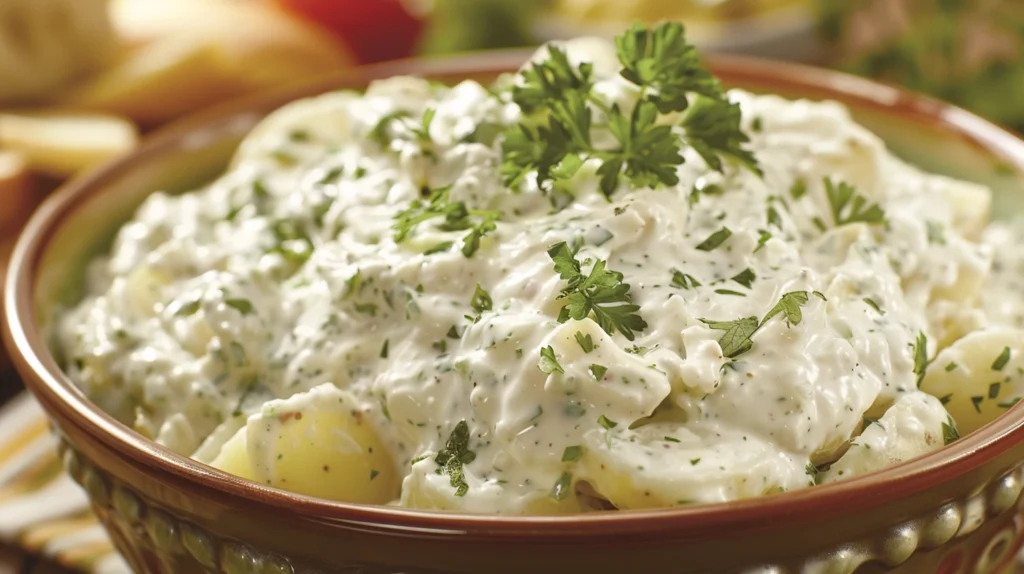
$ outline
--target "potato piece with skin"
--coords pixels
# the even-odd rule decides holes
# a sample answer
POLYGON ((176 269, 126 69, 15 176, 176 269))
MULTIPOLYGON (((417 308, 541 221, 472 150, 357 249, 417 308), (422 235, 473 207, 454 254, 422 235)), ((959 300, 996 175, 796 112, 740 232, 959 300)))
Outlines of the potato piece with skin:
POLYGON ((912 393, 900 397, 877 421, 871 422, 863 429, 861 435, 852 440, 849 449, 820 477, 825 483, 881 469, 940 448, 956 437, 956 426, 938 400, 924 393, 912 393))
POLYGON ((956 421, 961 433, 966 434, 974 431, 996 418, 1024 395, 1024 331, 1010 328, 993 328, 970 333, 940 352, 929 366, 920 389, 940 399, 956 421))
POLYGON ((354 395, 328 383, 284 400, 271 401, 264 405, 262 412, 249 418, 246 428, 246 448, 255 480, 288 491, 335 500, 373 504, 384 504, 398 498, 400 480, 389 453, 364 415, 354 395))

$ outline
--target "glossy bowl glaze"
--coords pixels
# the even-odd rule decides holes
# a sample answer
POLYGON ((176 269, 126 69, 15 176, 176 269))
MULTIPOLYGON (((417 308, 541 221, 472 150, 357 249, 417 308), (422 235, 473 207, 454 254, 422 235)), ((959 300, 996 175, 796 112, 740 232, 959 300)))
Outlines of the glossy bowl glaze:
MULTIPOLYGON (((280 491, 238 479, 160 447, 99 411, 65 376, 47 344, 46 326, 58 307, 78 300, 85 261, 107 246, 117 226, 154 190, 181 191, 210 180, 223 170, 241 137, 268 112, 293 99, 339 88, 360 88, 372 79, 410 72, 447 81, 489 78, 520 65, 527 53, 499 53, 448 60, 395 63, 361 70, 299 90, 240 102, 164 130, 128 156, 73 182, 50 199, 28 224, 13 254, 4 302, 8 320, 3 332, 19 371, 48 413, 62 440, 68 471, 88 492, 96 512, 134 568, 144 573, 241 572, 293 573, 336 572, 373 574, 571 572, 817 573, 894 572, 947 574, 1007 572, 1024 538, 1020 516, 1024 466, 1024 403, 1011 408, 1002 418, 940 451, 873 474, 833 484, 751 500, 667 510, 601 513, 572 517, 510 517, 445 514, 330 502, 280 491)), ((988 184, 996 190, 995 213, 1000 217, 1024 211, 1024 141, 964 111, 863 80, 824 71, 752 60, 715 58, 714 70, 728 85, 792 96, 838 99, 849 105, 859 120, 885 139, 894 151, 927 169, 988 184)))

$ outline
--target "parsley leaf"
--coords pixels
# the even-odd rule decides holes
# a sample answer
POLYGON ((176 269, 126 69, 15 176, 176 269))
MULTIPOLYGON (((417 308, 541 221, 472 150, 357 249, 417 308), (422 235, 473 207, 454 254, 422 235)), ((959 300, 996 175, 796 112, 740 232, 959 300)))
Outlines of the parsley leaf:
POLYGON ((394 233, 394 242, 399 243, 407 239, 420 223, 437 218, 444 218, 435 228, 444 231, 470 230, 463 240, 462 254, 466 257, 470 257, 478 250, 481 237, 496 229, 496 222, 501 216, 500 211, 488 210, 472 210, 467 208, 464 202, 451 202, 449 196, 450 186, 432 190, 428 201, 414 200, 407 209, 395 214, 393 227, 394 233))
POLYGON ((579 445, 574 445, 565 447, 561 460, 563 462, 575 462, 581 459, 585 451, 583 446, 579 445))
POLYGON ((696 280, 693 276, 681 272, 681 271, 673 269, 672 272, 672 280, 671 282, 672 286, 687 290, 701 286, 701 283, 696 280))
POLYGON ((836 226, 846 225, 850 223, 861 222, 872 224, 877 224, 885 222, 885 213, 878 204, 869 204, 865 198, 857 193, 851 185, 845 182, 834 183, 831 178, 825 178, 824 182, 833 220, 836 226))
POLYGON ((786 320, 789 325, 795 325, 800 323, 802 319, 802 314, 801 307, 808 302, 808 293, 805 291, 798 291, 784 294, 779 301, 768 313, 762 320, 761 325, 765 324, 768 320, 780 313, 784 313, 786 320))
POLYGON ((602 380, 608 369, 604 366, 599 364, 592 364, 589 368, 590 373, 591 373, 595 380, 599 381, 602 380))
POLYGON ((598 416, 598 422, 604 429, 610 430, 618 426, 618 423, 609 419, 603 414, 598 416))
POLYGON ((960 435, 955 420, 949 415, 946 422, 942 423, 942 429, 944 445, 948 445, 954 442, 960 438, 960 435))
POLYGON ((540 360, 538 366, 540 370, 546 374, 559 373, 564 375, 564 369, 557 360, 552 347, 550 346, 546 346, 540 349, 540 360))
POLYGON ((686 110, 688 106, 687 93, 696 93, 715 98, 723 97, 721 85, 702 65, 695 47, 687 42, 684 28, 679 22, 668 22, 659 25, 652 30, 639 23, 634 24, 629 30, 615 39, 619 61, 623 66, 621 76, 639 86, 652 89, 657 93, 649 98, 663 114, 686 110))
POLYGON ((711 321, 704 319, 699 320, 712 329, 726 331, 719 340, 719 344, 725 357, 733 358, 749 350, 752 346, 751 338, 758 329, 760 325, 756 317, 747 317, 732 321, 711 321))
POLYGON ((609 117, 609 129, 620 145, 618 149, 597 154, 605 160, 596 172, 600 177, 600 189, 605 196, 610 197, 619 185, 619 177, 625 167, 624 174, 635 187, 655 187, 662 185, 674 185, 680 182, 675 168, 683 163, 678 136, 673 136, 671 126, 655 124, 658 118, 656 105, 648 101, 641 101, 634 108, 628 120, 620 111, 617 105, 612 107, 609 117))
POLYGON ((756 275, 751 268, 747 268, 730 279, 747 288, 750 289, 756 279, 756 275))
POLYGON ((924 377, 926 369, 930 362, 927 357, 927 337, 923 332, 919 332, 918 336, 913 347, 914 364, 913 371, 917 376, 917 386, 920 387, 924 377))
POLYGON ((572 490, 572 485, 573 477, 572 473, 565 471, 560 476, 553 487, 550 495, 554 500, 559 501, 565 500, 570 494, 572 490))
POLYGON ((477 284, 470 303, 471 308, 479 315, 486 311, 490 311, 494 305, 491 297, 488 292, 483 289, 479 284, 477 284))
POLYGON ((1011 357, 1011 349, 1008 347, 1004 347, 1003 351, 1000 354, 991 365, 991 369, 995 371, 1001 371, 1006 365, 1009 361, 1011 357))
POLYGON ((808 302, 808 293, 804 291, 785 293, 779 301, 760 321, 755 317, 747 317, 732 321, 716 321, 705 319, 698 319, 713 330, 726 331, 719 340, 719 344, 725 357, 733 359, 751 348, 753 344, 752 338, 755 333, 775 315, 784 314, 788 324, 793 325, 799 324, 802 319, 801 307, 808 302))
POLYGON ((584 335, 581 331, 577 331, 574 336, 576 340, 585 353, 590 353, 595 347, 593 340, 590 334, 584 335))
POLYGON ((729 238, 732 234, 731 230, 726 227, 722 227, 721 229, 713 233, 702 242, 696 246, 696 250, 707 251, 711 251, 717 248, 729 238))
POLYGON ((606 269, 606 262, 600 259, 595 262, 589 274, 583 274, 581 265, 565 242, 560 242, 549 247, 548 253, 554 263, 554 269, 567 284, 562 290, 558 298, 566 301, 558 316, 559 323, 569 319, 580 320, 592 315, 594 319, 609 335, 619 331, 630 341, 634 340, 635 332, 645 330, 648 325, 638 313, 639 306, 633 303, 629 293, 630 285, 623 282, 623 274, 606 269))
POLYGON ((467 493, 469 486, 465 479, 463 465, 472 463, 477 455, 469 449, 469 440, 470 436, 468 426, 464 419, 455 426, 444 447, 436 455, 434 462, 439 465, 438 474, 444 474, 449 476, 451 486, 456 488, 455 495, 461 497, 467 493))
POLYGON ((741 113, 739 105, 725 100, 705 97, 697 97, 683 119, 682 125, 686 132, 686 141, 705 161, 709 167, 719 172, 723 171, 722 155, 733 157, 746 167, 758 175, 763 175, 752 152, 742 146, 750 141, 747 135, 740 129, 741 113))

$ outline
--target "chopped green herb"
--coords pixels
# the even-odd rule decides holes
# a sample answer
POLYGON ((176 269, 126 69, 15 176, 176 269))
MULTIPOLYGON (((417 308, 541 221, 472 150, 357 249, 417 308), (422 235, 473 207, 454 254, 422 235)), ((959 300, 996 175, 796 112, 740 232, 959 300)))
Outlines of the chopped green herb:
POLYGON ((459 334, 455 325, 452 325, 446 334, 447 337, 453 339, 460 339, 461 335, 459 334))
POLYGON ((357 312, 371 316, 376 316, 378 306, 373 303, 355 303, 355 309, 357 312))
POLYGON ((981 413, 980 405, 984 400, 985 396, 972 396, 971 401, 977 413, 981 413))
POLYGON ((756 317, 748 317, 733 321, 711 321, 704 319, 699 320, 712 329, 726 331, 719 340, 723 355, 728 358, 733 358, 745 352, 751 348, 752 344, 751 338, 758 329, 760 325, 756 317))
POLYGON ((540 349, 540 360, 538 365, 541 371, 547 374, 557 373, 564 374, 564 370, 557 360, 553 348, 550 346, 546 346, 540 349))
POLYGON ((571 446, 567 446, 564 450, 561 458, 562 462, 575 462, 581 459, 585 451, 584 447, 580 445, 575 445, 571 446))
POLYGON ((478 316, 483 314, 486 311, 492 310, 493 302, 488 292, 483 289, 479 284, 477 284, 470 305, 472 309, 477 312, 478 316))
POLYGON ((1000 390, 1001 386, 1001 382, 994 382, 989 385, 988 394, 988 399, 994 399, 998 397, 1000 390))
POLYGON ((575 339, 585 353, 590 353, 594 348, 594 344, 591 335, 589 334, 584 335, 581 331, 577 331, 574 336, 575 339))
POLYGON ((673 269, 672 272, 673 273, 671 282, 672 286, 687 290, 701 286, 701 283, 692 276, 688 274, 683 273, 680 271, 673 269))
POLYGON ((799 324, 802 319, 801 307, 808 302, 808 293, 803 291, 785 293, 780 299, 776 306, 771 309, 761 322, 761 326, 776 315, 782 313, 785 317, 787 322, 790 326, 799 324))
POLYGON ((949 415, 946 422, 942 423, 942 429, 944 445, 948 445, 959 439, 960 437, 955 420, 949 415))
POLYGON ((599 381, 602 380, 607 371, 607 367, 597 364, 592 364, 589 368, 590 373, 591 373, 595 380, 599 381))
POLYGON ((747 295, 744 293, 733 290, 725 289, 715 289, 715 293, 724 295, 737 296, 745 297, 747 295))
POLYGON ((873 299, 869 298, 865 298, 862 300, 879 314, 884 314, 884 311, 880 307, 873 299))
POLYGON ((995 371, 1002 371, 1007 364, 1011 358, 1011 349, 1008 347, 1004 347, 1003 351, 1000 354, 991 365, 991 369, 995 371))
POLYGON ((196 313, 200 309, 201 303, 200 299, 198 298, 193 300, 185 302, 178 302, 172 305, 172 314, 175 316, 190 316, 196 313))
POLYGON ((711 251, 717 248, 729 238, 733 233, 726 227, 724 227, 712 234, 699 244, 695 248, 702 251, 711 251))
POLYGON ((369 480, 372 481, 380 474, 378 470, 374 469, 371 469, 369 477, 369 480))
POLYGON ((385 339, 380 352, 380 358, 384 359, 388 358, 389 344, 389 339, 385 339))
POLYGON ((682 442, 678 439, 670 436, 664 436, 663 439, 668 442, 678 443, 682 442))
POLYGON ((553 487, 550 496, 557 501, 565 500, 570 494, 572 490, 573 474, 567 471, 563 472, 553 487))
POLYGON ((799 178, 794 181, 789 190, 791 197, 795 200, 799 200, 806 194, 807 190, 807 186, 806 181, 801 178, 799 178))
POLYGON ((773 236, 770 232, 763 230, 759 230, 759 237, 757 245, 753 253, 756 253, 762 249, 765 245, 773 236))
POLYGON ((756 279, 756 275, 751 268, 747 268, 730 279, 749 289, 756 279))
POLYGON ((455 426, 444 447, 437 454, 434 460, 439 467, 437 473, 449 476, 451 486, 456 488, 455 495, 461 497, 467 493, 469 486, 465 479, 463 465, 472 463, 476 458, 476 454, 469 449, 469 440, 470 436, 468 426, 464 419, 455 426))
POLYGON ((582 320, 592 314, 595 321, 609 334, 619 331, 630 341, 634 340, 636 331, 642 331, 647 328, 647 324, 637 312, 640 306, 633 304, 629 293, 630 285, 623 282, 623 274, 606 269, 606 261, 596 260, 588 276, 582 272, 581 265, 565 242, 560 242, 549 247, 548 253, 554 263, 554 269, 567 284, 562 290, 558 298, 567 300, 558 316, 559 322, 564 322, 571 318, 575 320, 582 320))
POLYGON ((845 182, 834 183, 831 178, 824 178, 826 193, 830 204, 833 221, 837 226, 858 222, 873 224, 883 223, 885 218, 884 212, 878 204, 869 204, 865 198, 857 193, 851 185, 845 182))
POLYGON ((689 461, 692 466, 696 466, 701 460, 701 458, 694 458, 689 461))
POLYGON ((927 357, 927 337, 923 332, 919 332, 918 336, 913 347, 914 364, 913 371, 917 376, 917 386, 920 387, 924 377, 926 369, 930 362, 927 357))
POLYGON ((950 372, 954 370, 959 366, 956 362, 950 362, 945 366, 945 370, 946 372, 950 372))
POLYGON ((927 221, 926 223, 927 239, 930 244, 945 245, 946 241, 942 224, 934 221, 927 221))
POLYGON ((996 405, 999 407, 1005 409, 1009 408, 1017 404, 1021 400, 1020 396, 1009 401, 1001 402, 996 405))
POLYGON ((224 300, 225 305, 237 310, 243 315, 247 315, 254 312, 253 304, 248 299, 238 298, 229 298, 224 300))
POLYGON ((698 319, 712 329, 726 332, 719 340, 723 355, 728 358, 734 358, 750 349, 753 343, 752 336, 774 316, 780 314, 784 315, 788 324, 792 326, 800 323, 802 319, 801 307, 807 303, 808 299, 807 291, 785 293, 777 304, 760 321, 755 317, 748 317, 730 321, 716 321, 705 319, 698 319))
POLYGON ((614 428, 618 426, 618 423, 613 421, 609 419, 603 414, 598 417, 598 423, 604 428, 609 430, 614 428))

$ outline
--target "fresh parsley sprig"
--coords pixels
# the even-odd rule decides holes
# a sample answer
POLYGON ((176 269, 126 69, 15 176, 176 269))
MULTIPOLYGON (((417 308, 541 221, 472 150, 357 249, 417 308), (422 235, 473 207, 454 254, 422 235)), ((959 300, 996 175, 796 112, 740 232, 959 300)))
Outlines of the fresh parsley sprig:
POLYGON ((649 98, 662 113, 678 112, 686 110, 689 104, 688 94, 694 93, 713 98, 721 98, 722 88, 718 80, 702 65, 695 47, 687 42, 683 25, 677 22, 668 22, 651 29, 638 22, 623 34, 615 38, 618 58, 623 67, 620 74, 630 82, 653 91, 649 98))
POLYGON ((467 208, 464 202, 449 200, 450 186, 434 189, 427 201, 414 200, 407 209, 397 213, 393 226, 395 243, 400 243, 408 238, 418 225, 426 221, 438 218, 444 219, 434 226, 441 231, 452 231, 469 230, 463 241, 462 252, 465 257, 471 257, 479 248, 481 238, 496 228, 496 223, 501 215, 501 211, 489 210, 475 210, 467 208))
POLYGON ((464 465, 472 463, 476 458, 475 452, 469 450, 470 433, 466 421, 462 420, 455 426, 444 447, 435 456, 434 461, 439 467, 436 472, 449 476, 450 484, 455 489, 455 495, 462 498, 468 491, 469 487, 464 475, 464 465))
MULTIPOLYGON (((797 291, 784 294, 779 301, 760 321, 755 317, 747 317, 731 321, 717 321, 705 319, 698 319, 712 329, 725 332, 719 340, 723 355, 728 358, 734 358, 750 350, 753 344, 752 336, 771 319, 777 315, 782 314, 790 326, 799 324, 802 320, 802 313, 801 308, 809 301, 809 293, 805 291, 797 291)), ((813 292, 823 299, 823 295, 813 292)))
POLYGON ((719 82, 701 64, 693 46, 687 43, 681 23, 664 23, 651 30, 638 23, 615 41, 623 77, 641 88, 637 104, 627 113, 617 105, 610 106, 593 93, 592 66, 586 63, 573 67, 564 50, 549 44, 547 58, 521 71, 510 96, 524 113, 523 121, 507 130, 502 143, 503 159, 501 170, 506 186, 516 187, 530 174, 536 172, 537 184, 542 190, 550 190, 554 180, 571 178, 588 159, 599 159, 600 191, 610 198, 624 177, 634 187, 655 187, 678 184, 677 167, 683 163, 682 146, 688 142, 714 170, 723 170, 722 155, 731 156, 760 174, 754 155, 742 147, 749 140, 740 128, 740 107, 729 102, 719 82), (616 140, 615 147, 598 147, 592 142, 591 131, 595 127, 607 128, 616 140), (607 124, 594 125, 593 108, 606 115, 607 124), (686 111, 679 130, 670 124, 677 119, 668 114, 686 111))
POLYGON ((581 320, 591 315, 601 328, 609 334, 620 332, 630 341, 635 340, 635 332, 643 331, 648 325, 638 313, 639 306, 632 303, 629 284, 623 282, 623 275, 619 272, 608 270, 606 261, 596 260, 588 275, 582 272, 582 265, 575 257, 574 253, 564 241, 550 246, 547 253, 554 263, 554 269, 567 284, 562 290, 558 298, 566 301, 558 316, 559 323, 570 319, 581 320))

